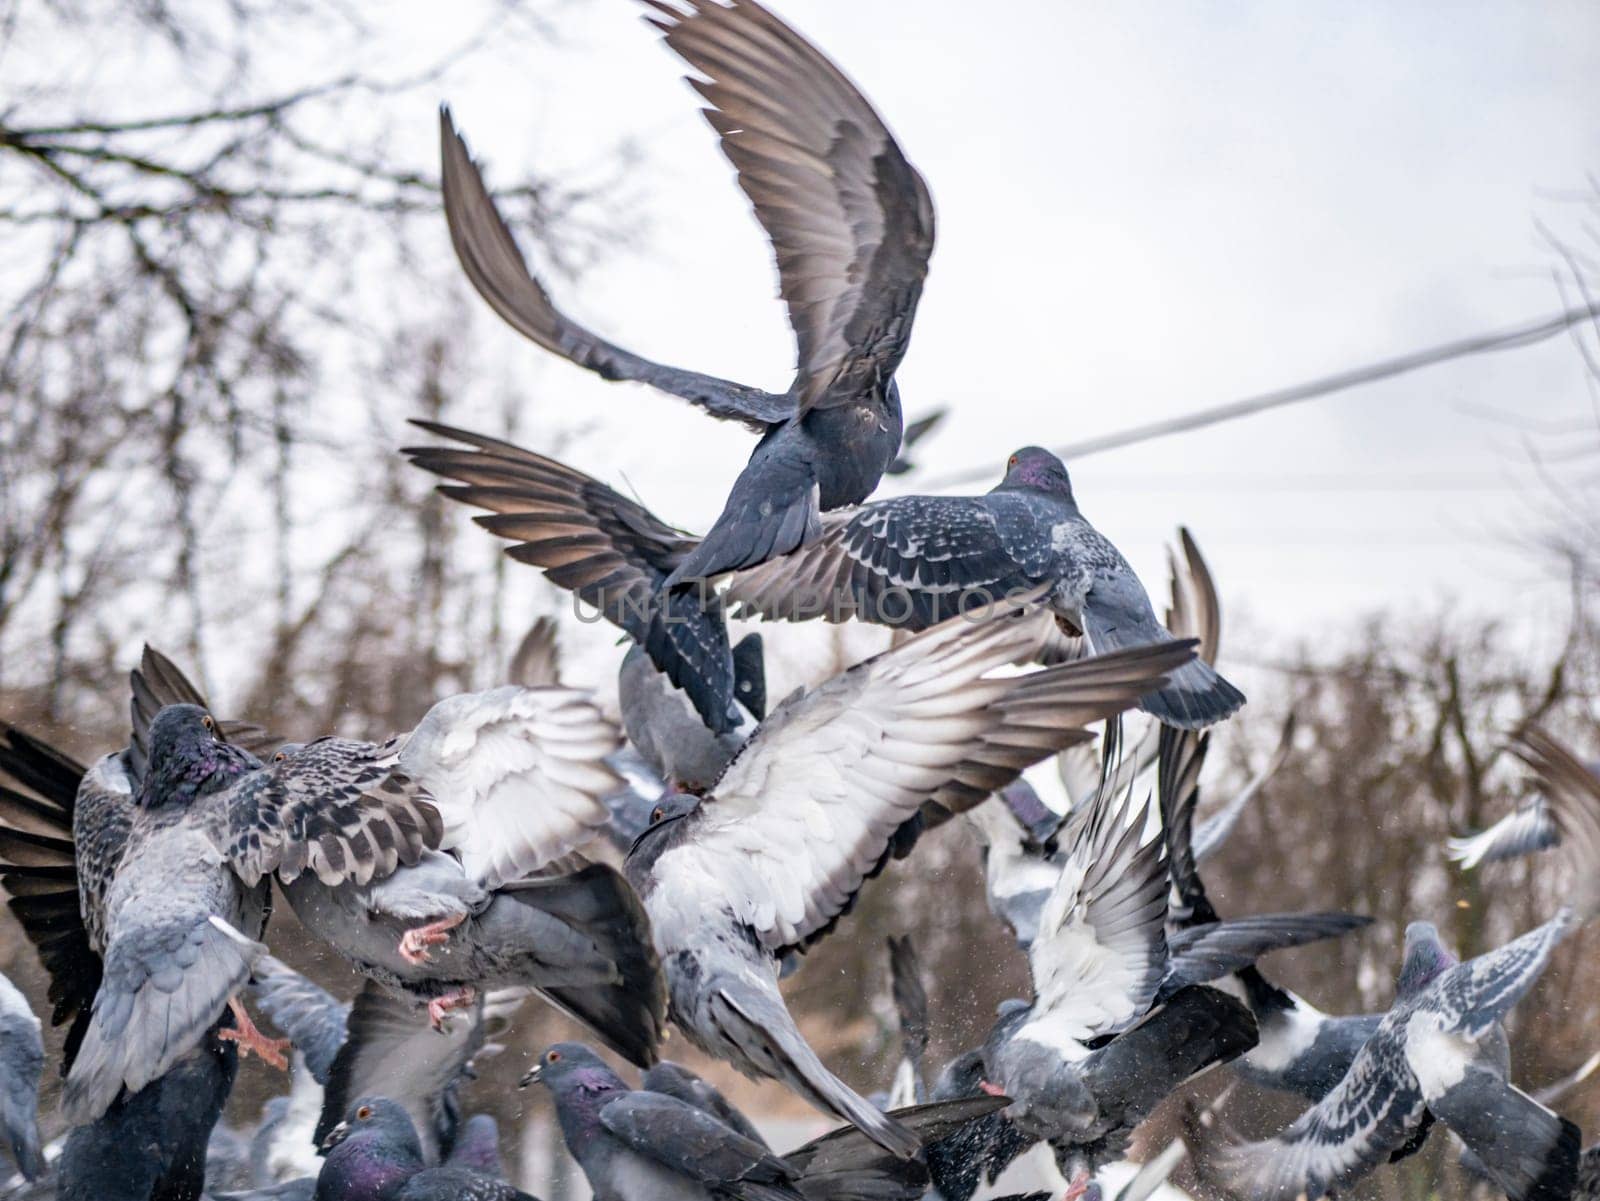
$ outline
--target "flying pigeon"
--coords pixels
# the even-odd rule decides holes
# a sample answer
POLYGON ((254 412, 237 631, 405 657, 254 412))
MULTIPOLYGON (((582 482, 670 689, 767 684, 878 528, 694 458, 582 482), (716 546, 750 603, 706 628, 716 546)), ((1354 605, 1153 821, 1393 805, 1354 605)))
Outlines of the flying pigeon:
MULTIPOLYGON (((421 789, 390 758, 366 745, 325 737, 269 767, 221 738, 215 719, 198 705, 181 704, 164 707, 149 725, 146 773, 131 796, 126 844, 103 893, 104 974, 83 1041, 63 1087, 63 1111, 74 1125, 100 1116, 123 1088, 136 1091, 168 1070, 196 1044, 224 1007, 233 1012, 235 1024, 221 1033, 278 1066, 286 1066, 278 1046, 257 1032, 237 998, 262 948, 271 873, 287 883, 308 872, 330 886, 354 879, 364 884, 418 858, 440 835, 439 817, 421 789)), ((79 862, 80 878, 95 867, 79 862)))
POLYGON ((750 1075, 777 1078, 821 1110, 855 1124, 885 1148, 909 1158, 918 1142, 830 1073, 801 1037, 776 988, 778 959, 822 937, 848 909, 865 879, 881 867, 896 831, 930 798, 952 812, 963 811, 1078 735, 1081 726, 1114 713, 1192 653, 1188 644, 1169 643, 1007 678, 989 674, 1036 651, 1050 619, 1028 600, 998 606, 985 619, 951 621, 789 699, 770 713, 705 799, 679 794, 664 799, 623 865, 644 903, 668 984, 669 1015, 695 1045, 750 1075))
POLYGON ((1474 1152, 1496 1184, 1513 1201, 1551 1201, 1572 1196, 1581 1139, 1577 1128, 1507 1082, 1502 1019, 1539 977, 1554 946, 1580 922, 1572 909, 1564 907, 1554 918, 1496 950, 1461 964, 1443 945, 1431 923, 1417 922, 1407 928, 1404 960, 1397 980, 1395 1002, 1336 1087, 1274 1139, 1231 1147, 1220 1159, 1233 1188, 1254 1201, 1318 1196, 1360 1178, 1419 1133, 1429 1115, 1451 1129, 1474 1152))
MULTIPOLYGON (((1168 948, 1165 932, 1167 879, 1160 838, 1142 839, 1150 809, 1102 794, 1077 826, 1056 883, 1039 915, 1037 935, 1028 949, 1036 999, 1031 1005, 1002 1014, 983 1048, 988 1088, 1002 1090, 1014 1099, 1007 1115, 1025 1135, 1050 1142, 1072 1198, 1084 1194, 1097 1167, 1121 1155, 1133 1130, 1175 1087, 1254 1046, 1256 1025, 1243 1005, 1186 977, 1168 948)), ((1202 955, 1203 977, 1217 967, 1202 955)))
MULTIPOLYGON (((570 858, 609 818, 600 797, 622 785, 604 760, 618 745, 616 733, 584 692, 559 686, 508 686, 439 700, 410 733, 382 744, 344 743, 375 759, 393 763, 428 794, 441 828, 430 849, 390 875, 333 886, 308 874, 283 884, 283 892, 303 924, 371 978, 427 1005, 436 1026, 453 1009, 471 1005, 482 987, 534 987, 634 1061, 649 1062, 662 1018, 661 983, 636 898, 615 869, 570 858)), ((279 746, 274 765, 292 763, 320 744, 279 746)), ((149 689, 159 698, 166 689, 192 688, 169 662, 165 682, 149 689)))
MULTIPOLYGON (((920 630, 962 613, 967 607, 1048 584, 1050 606, 1068 634, 1083 636, 1095 652, 1161 643, 1174 637, 1157 619, 1146 591, 1122 555, 1078 510, 1065 466, 1050 452, 1031 446, 1011 455, 1003 481, 985 495, 964 497, 910 495, 870 502, 856 509, 827 514, 821 536, 796 552, 732 576, 725 594, 741 614, 782 620, 855 619, 920 630)), ((1140 707, 1166 724, 1189 729, 1206 727, 1231 715, 1244 703, 1244 695, 1198 658, 1179 670, 1162 690, 1141 698, 1140 707)))
POLYGON ((1483 831, 1468 837, 1449 839, 1446 854, 1467 869, 1561 846, 1571 813, 1600 805, 1600 762, 1584 764, 1542 730, 1526 730, 1512 745, 1516 755, 1540 774, 1541 792, 1483 831))
MULTIPOLYGON (((590 1049, 578 1043, 559 1043, 546 1050, 522 1083, 542 1083, 551 1093, 565 1141, 598 1196, 609 1201, 710 1201, 714 1198, 823 1201, 920 1200, 929 1179, 922 1163, 886 1154, 849 1126, 816 1140, 780 1158, 761 1140, 748 1138, 709 1109, 667 1093, 632 1089, 590 1049)), ((921 1137, 938 1138, 998 1105, 992 1098, 901 1110, 900 1118, 921 1137)))
POLYGON ((15 1167, 27 1181, 37 1179, 44 1170, 37 1120, 39 1086, 44 1064, 44 1054, 40 1021, 21 992, 4 975, 0 973, 0 1131, 15 1167))
MULTIPOLYGON (((1259 1042, 1232 1063, 1232 1071, 1252 1083, 1318 1101, 1343 1078, 1360 1049, 1379 1027, 1383 1014, 1329 1015, 1298 995, 1271 982, 1253 963, 1229 979, 1214 981, 1214 985, 1247 1004, 1256 1020, 1259 1042)), ((1200 790, 1199 782, 1209 744, 1209 735, 1163 728, 1160 734, 1159 793, 1171 884, 1169 915, 1173 930, 1216 922, 1220 919, 1204 888, 1192 843, 1200 790)), ((1366 919, 1345 915, 1327 914, 1330 936, 1367 925, 1366 919)))
POLYGON ((495 1177, 459 1164, 428 1165, 416 1129, 406 1109, 392 1099, 374 1096, 355 1099, 342 1121, 332 1128, 323 1141, 324 1162, 316 1182, 313 1201, 535 1201, 529 1195, 495 1177))
POLYGON ((781 395, 652 362, 607 342, 559 312, 531 273, 447 112, 441 114, 444 200, 452 241, 468 278, 500 316, 532 341, 608 379, 637 380, 682 397, 719 419, 738 420, 762 436, 709 535, 671 574, 668 587, 689 583, 791 551, 818 533, 820 512, 862 502, 902 450, 903 421, 894 374, 906 351, 934 240, 934 213, 928 190, 865 97, 822 53, 754 0, 694 0, 687 10, 648 0, 667 43, 698 75, 690 80, 776 255, 782 294, 799 349, 795 380, 781 395))

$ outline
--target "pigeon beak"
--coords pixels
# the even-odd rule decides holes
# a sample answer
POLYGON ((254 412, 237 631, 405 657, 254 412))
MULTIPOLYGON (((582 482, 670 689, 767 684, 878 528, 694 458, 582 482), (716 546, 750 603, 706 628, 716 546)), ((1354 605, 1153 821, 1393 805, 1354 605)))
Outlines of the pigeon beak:
POLYGON ((537 1064, 521 1077, 518 1084, 519 1089, 528 1087, 533 1084, 539 1084, 542 1080, 542 1065, 537 1064))
POLYGON ((981 1091, 990 1096, 997 1097, 1006 1097, 1007 1095, 1003 1088, 985 1079, 979 1081, 979 1087, 981 1091))
POLYGON ((333 1127, 325 1137, 318 1149, 325 1154, 329 1151, 343 1142, 350 1134, 349 1123, 341 1121, 333 1127))

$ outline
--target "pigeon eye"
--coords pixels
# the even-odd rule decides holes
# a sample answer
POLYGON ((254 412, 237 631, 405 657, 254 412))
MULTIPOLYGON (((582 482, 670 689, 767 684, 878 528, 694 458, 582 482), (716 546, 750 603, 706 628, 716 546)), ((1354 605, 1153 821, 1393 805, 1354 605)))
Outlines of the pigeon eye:
POLYGON ((1008 461, 1008 467, 1012 467, 1016 466, 1018 462, 1018 457, 1015 455, 1011 455, 1008 461))
POLYGON ((548 1052, 546 1058, 547 1062, 552 1063, 558 1062, 561 1058, 560 1052, 552 1050, 553 1051, 548 1052))
POLYGON ((205 729, 210 732, 215 733, 216 728, 216 724, 211 715, 207 714, 202 716, 202 724, 205 729))
POLYGON ((651 811, 650 822, 652 825, 660 823, 665 817, 665 808, 658 806, 651 811))
POLYGON ((275 753, 273 757, 273 762, 284 762, 288 757, 285 751, 280 750, 275 753))
POLYGON ((373 1115, 373 1109, 369 1106, 362 1105, 356 1112, 356 1119, 364 1121, 368 1119, 373 1115))

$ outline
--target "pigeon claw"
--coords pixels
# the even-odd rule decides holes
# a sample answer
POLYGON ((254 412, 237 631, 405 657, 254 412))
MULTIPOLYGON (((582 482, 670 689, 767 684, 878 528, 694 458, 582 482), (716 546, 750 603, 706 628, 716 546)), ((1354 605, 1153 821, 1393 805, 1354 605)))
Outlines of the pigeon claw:
POLYGON ((457 914, 426 925, 407 930, 403 935, 398 946, 398 953, 408 963, 414 966, 423 966, 432 960, 427 948, 431 946, 440 945, 448 941, 452 930, 464 921, 466 914, 457 914))
POLYGON ((288 1061, 284 1053, 291 1048, 291 1042, 288 1038, 273 1039, 266 1036, 254 1024, 241 1002, 236 998, 230 998, 228 1007, 234 1018, 235 1026, 222 1028, 216 1033, 220 1040, 237 1043, 239 1054, 243 1056, 253 1054, 270 1066, 281 1071, 288 1071, 288 1061))
POLYGON ((464 987, 431 1000, 428 1004, 428 1014, 431 1027, 437 1032, 443 1033, 445 1020, 451 1012, 471 1005, 476 1000, 476 991, 470 987, 464 987))
POLYGON ((985 1079, 981 1079, 978 1085, 981 1091, 990 1096, 998 1097, 1002 1097, 1007 1095, 1003 1088, 985 1079))

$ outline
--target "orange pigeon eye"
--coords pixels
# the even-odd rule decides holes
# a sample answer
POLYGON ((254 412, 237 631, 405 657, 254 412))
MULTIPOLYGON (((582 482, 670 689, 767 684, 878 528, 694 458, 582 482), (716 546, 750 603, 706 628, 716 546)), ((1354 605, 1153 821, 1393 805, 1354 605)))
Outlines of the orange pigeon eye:
POLYGON ((557 1051, 552 1050, 546 1055, 547 1062, 552 1063, 558 1062, 561 1058, 561 1054, 557 1051))
POLYGON ((1016 455, 1011 455, 1008 461, 1008 467, 1013 467, 1017 465, 1018 459, 1016 455))
POLYGON ((202 725, 208 731, 215 732, 216 724, 213 718, 209 714, 202 716, 202 725))
POLYGON ((663 807, 658 806, 651 812, 650 823, 653 825, 662 821, 665 816, 665 811, 663 807))
POLYGON ((356 1112, 356 1118, 363 1121, 369 1119, 373 1113, 372 1107, 363 1105, 356 1112))

